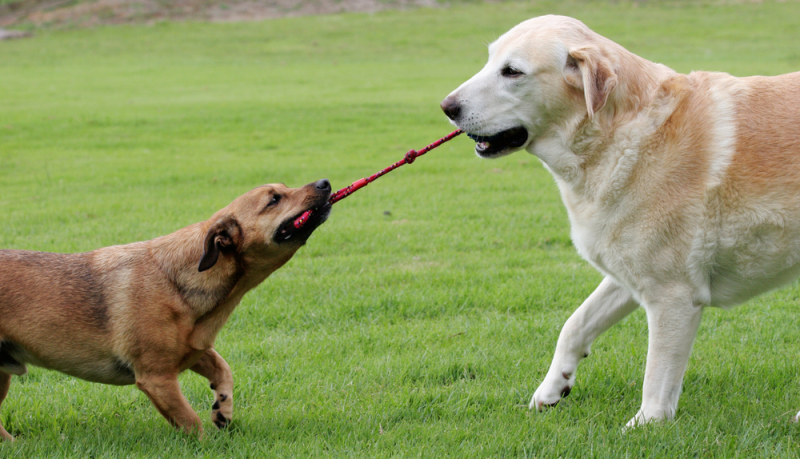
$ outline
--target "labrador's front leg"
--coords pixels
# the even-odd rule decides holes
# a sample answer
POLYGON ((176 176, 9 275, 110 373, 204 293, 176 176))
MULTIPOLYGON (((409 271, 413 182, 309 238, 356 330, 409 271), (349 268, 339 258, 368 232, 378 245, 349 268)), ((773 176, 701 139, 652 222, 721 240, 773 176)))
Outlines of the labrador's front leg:
POLYGON ((609 277, 606 277, 597 288, 571 316, 562 328, 550 368, 544 380, 536 390, 529 405, 530 409, 541 410, 543 406, 551 406, 557 404, 563 396, 568 395, 575 382, 575 375, 579 361, 589 355, 591 343, 602 333, 628 315, 639 306, 627 289, 609 277))
POLYGON ((649 342, 641 410, 626 424, 627 428, 658 420, 674 418, 684 377, 692 347, 702 315, 702 306, 694 304, 690 290, 686 288, 676 287, 670 291, 662 292, 643 304, 647 314, 649 333, 649 342))

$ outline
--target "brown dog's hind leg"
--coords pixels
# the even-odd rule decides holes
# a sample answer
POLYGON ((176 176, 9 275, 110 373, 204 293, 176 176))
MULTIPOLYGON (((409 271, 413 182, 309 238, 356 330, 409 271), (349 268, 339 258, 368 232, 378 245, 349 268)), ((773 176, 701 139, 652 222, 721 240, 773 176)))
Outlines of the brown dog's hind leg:
MULTIPOLYGON (((11 379, 11 375, 0 371, 0 406, 7 395, 10 385, 11 379)), ((4 440, 13 441, 14 437, 9 434, 0 423, 0 440, 4 440)))
POLYGON ((137 374, 136 386, 147 395, 158 410, 176 429, 180 429, 189 434, 197 433, 201 437, 203 430, 201 421, 181 392, 176 375, 137 374))
POLYGON ((202 356, 190 369, 208 379, 211 387, 215 394, 215 401, 212 407, 211 418, 215 425, 221 429, 227 427, 232 419, 233 403, 233 380, 230 368, 226 361, 213 349, 208 349, 202 356))

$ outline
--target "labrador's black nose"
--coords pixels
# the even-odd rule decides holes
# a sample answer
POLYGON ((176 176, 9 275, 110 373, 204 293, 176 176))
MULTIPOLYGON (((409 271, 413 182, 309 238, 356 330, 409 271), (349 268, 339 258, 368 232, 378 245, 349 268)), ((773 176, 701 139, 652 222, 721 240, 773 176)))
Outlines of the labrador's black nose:
POLYGON ((315 188, 322 191, 327 191, 331 190, 331 185, 328 179, 320 179, 322 180, 318 180, 315 184, 315 188))
POLYGON ((459 116, 461 107, 455 97, 451 95, 446 98, 441 102, 440 106, 449 119, 454 120, 459 116))

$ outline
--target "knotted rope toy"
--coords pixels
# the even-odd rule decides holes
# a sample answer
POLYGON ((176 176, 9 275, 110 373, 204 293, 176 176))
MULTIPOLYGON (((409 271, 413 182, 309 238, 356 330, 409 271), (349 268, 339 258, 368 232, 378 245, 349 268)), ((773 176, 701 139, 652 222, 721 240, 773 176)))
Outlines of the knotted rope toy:
MULTIPOLYGON (((388 167, 371 176, 360 179, 348 186, 339 190, 331 195, 328 203, 333 204, 341 200, 380 177, 405 164, 411 164, 418 157, 437 147, 463 133, 461 130, 457 130, 444 137, 428 145, 420 150, 411 150, 407 152, 404 158, 388 167)), ((304 226, 313 211, 309 209, 294 221, 294 227, 298 229, 304 226)))

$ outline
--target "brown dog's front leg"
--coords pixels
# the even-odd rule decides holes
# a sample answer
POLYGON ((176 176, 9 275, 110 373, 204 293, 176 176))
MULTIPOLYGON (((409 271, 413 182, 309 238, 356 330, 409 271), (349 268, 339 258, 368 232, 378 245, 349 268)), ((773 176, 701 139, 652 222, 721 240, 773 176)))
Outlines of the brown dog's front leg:
MULTIPOLYGON (((11 375, 0 371, 0 406, 7 395, 10 385, 11 379, 11 375)), ((0 440, 6 440, 13 441, 14 437, 9 434, 0 423, 0 440)))
POLYGON ((146 374, 137 376, 136 386, 148 396, 159 411, 175 428, 181 429, 186 433, 196 433, 201 437, 203 430, 201 421, 181 392, 176 375, 161 375, 146 374))
POLYGON ((208 349, 196 363, 190 369, 208 379, 211 387, 215 394, 215 401, 212 407, 211 418, 215 425, 221 429, 227 427, 232 419, 233 403, 233 380, 230 368, 226 361, 213 349, 208 349))

